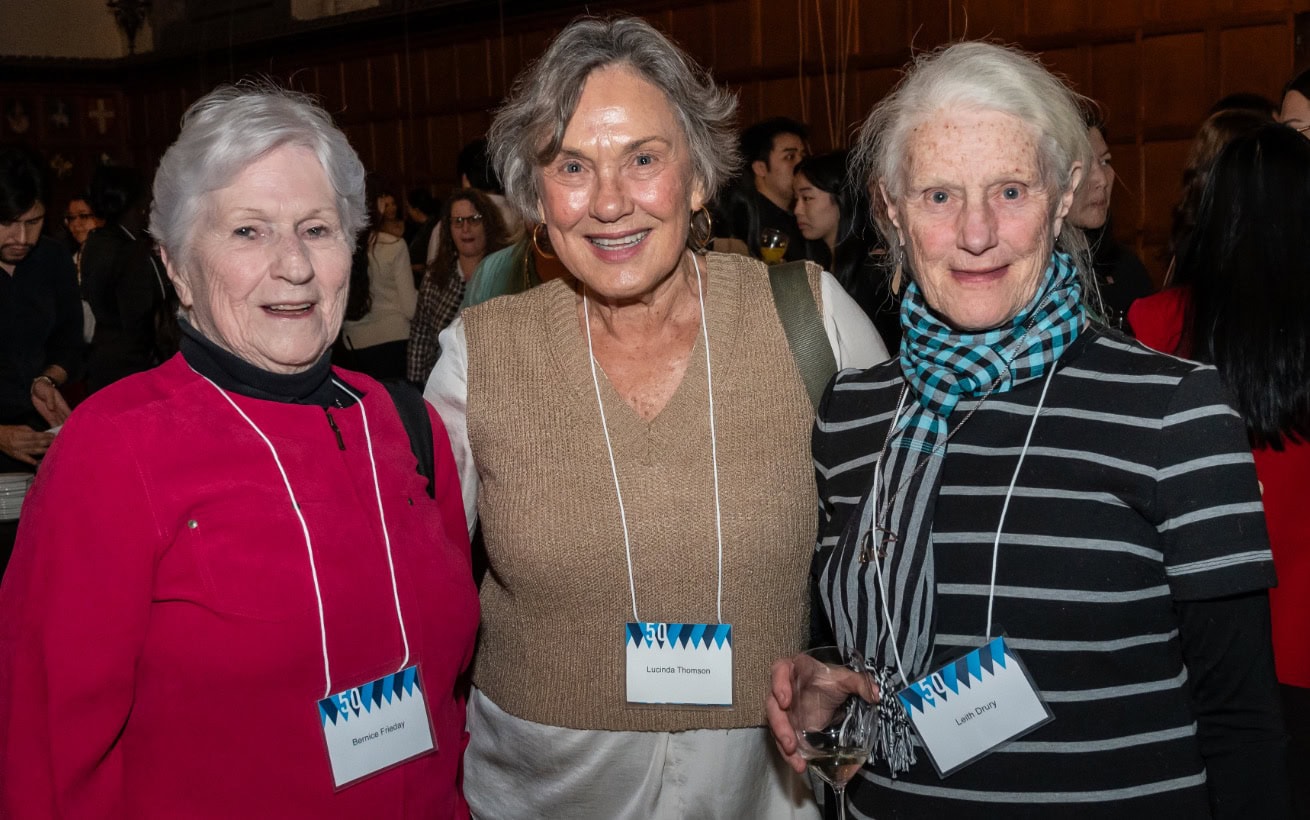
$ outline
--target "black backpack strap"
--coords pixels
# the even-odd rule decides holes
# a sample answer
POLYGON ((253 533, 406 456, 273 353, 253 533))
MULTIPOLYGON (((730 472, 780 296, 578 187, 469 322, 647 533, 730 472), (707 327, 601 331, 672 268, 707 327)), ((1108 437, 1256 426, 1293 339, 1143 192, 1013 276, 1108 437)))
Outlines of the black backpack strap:
POLYGON ((435 469, 433 436, 425 400, 414 386, 403 380, 387 380, 382 383, 390 394, 409 438, 411 449, 418 462, 417 472, 426 479, 426 492, 429 497, 435 499, 435 486, 434 479, 435 469))
POLYGON ((837 370, 837 364, 809 283, 804 261, 773 265, 769 269, 769 279, 776 309, 794 360, 801 374, 813 406, 817 411, 827 385, 837 370))

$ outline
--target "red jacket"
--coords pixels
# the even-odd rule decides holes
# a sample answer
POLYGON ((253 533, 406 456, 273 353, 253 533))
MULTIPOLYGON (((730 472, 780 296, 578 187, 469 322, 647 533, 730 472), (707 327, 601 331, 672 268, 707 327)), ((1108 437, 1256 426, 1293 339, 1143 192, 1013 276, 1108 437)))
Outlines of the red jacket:
MULTIPOLYGON (((220 394, 178 356, 155 370, 120 381, 79 406, 48 454, 25 506, 14 556, 0 590, 0 816, 8 818, 440 818, 468 816, 460 788, 465 704, 457 681, 470 662, 478 618, 459 484, 444 430, 434 412, 436 502, 426 496, 406 434, 386 389, 362 374, 336 372, 340 379, 363 391, 412 663, 418 662, 438 750, 335 792, 316 704, 326 691, 319 618, 305 538, 269 449, 220 394)), ((331 411, 342 447, 322 407, 233 397, 277 448, 310 530, 322 599, 333 693, 397 671, 404 653, 359 405, 331 411)))
MULTIPOLYGON (((1306 487, 1310 485, 1310 444, 1287 443, 1284 451, 1261 448, 1253 450, 1279 586, 1269 591, 1277 676, 1282 684, 1310 688, 1310 638, 1305 634, 1310 621, 1310 507, 1306 503, 1306 487)), ((1134 302, 1128 313, 1130 324, 1140 341, 1163 352, 1174 353, 1183 330, 1186 288, 1173 288, 1134 302)))

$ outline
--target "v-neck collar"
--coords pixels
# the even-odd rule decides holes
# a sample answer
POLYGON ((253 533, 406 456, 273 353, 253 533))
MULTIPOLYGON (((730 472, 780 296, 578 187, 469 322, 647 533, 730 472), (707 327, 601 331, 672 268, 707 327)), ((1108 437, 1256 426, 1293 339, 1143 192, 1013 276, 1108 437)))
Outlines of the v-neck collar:
MULTIPOLYGON (((611 437, 616 440, 628 440, 632 445, 655 438, 667 441, 709 428, 704 331, 697 334, 683 378, 659 414, 647 422, 621 397, 599 365, 596 372, 611 437)), ((564 379, 593 412, 590 416, 598 425, 600 421, 585 334, 578 317, 578 293, 562 282, 555 286, 544 303, 544 318, 550 351, 564 379)), ((725 394, 732 374, 740 332, 743 280, 728 273, 714 261, 715 253, 699 258, 702 275, 708 284, 705 303, 714 385, 716 396, 725 394)))

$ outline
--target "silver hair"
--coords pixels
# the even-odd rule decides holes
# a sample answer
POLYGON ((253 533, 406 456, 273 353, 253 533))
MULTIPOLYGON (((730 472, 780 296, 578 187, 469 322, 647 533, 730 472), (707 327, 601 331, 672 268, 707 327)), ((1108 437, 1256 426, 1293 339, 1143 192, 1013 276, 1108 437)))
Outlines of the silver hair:
POLYGON ((188 258, 195 227, 204 203, 204 195, 226 187, 246 167, 274 148, 289 144, 306 147, 315 153, 334 191, 340 225, 353 252, 358 233, 367 225, 364 167, 343 133, 334 125, 329 114, 306 95, 262 82, 220 86, 192 104, 182 118, 181 133, 163 156, 155 176, 149 230, 163 248, 180 261, 188 258))
POLYGON ((734 128, 736 96, 715 86, 711 78, 684 52, 642 19, 633 17, 603 19, 583 17, 569 24, 535 63, 517 79, 507 102, 496 114, 488 136, 490 155, 510 201, 525 218, 536 219, 540 180, 538 171, 558 154, 567 125, 575 112, 586 78, 597 69, 616 64, 630 67, 641 77, 663 91, 689 143, 693 178, 700 183, 708 200, 732 174, 738 158, 734 128))
MULTIPOLYGON (((974 109, 1009 114, 1026 123, 1036 136, 1038 171, 1051 203, 1053 221, 1060 196, 1070 190, 1073 164, 1081 163, 1084 180, 1093 160, 1083 111, 1088 102, 1040 64, 1035 57, 1017 49, 984 42, 962 42, 917 56, 896 88, 870 113, 860 132, 852 161, 852 178, 870 189, 875 221, 893 255, 893 263, 913 274, 877 186, 884 186, 893 203, 903 194, 907 178, 909 141, 914 128, 944 110, 974 109)), ((1084 284, 1084 301, 1096 312, 1101 308, 1086 237, 1066 219, 1054 247, 1072 256, 1084 284)))

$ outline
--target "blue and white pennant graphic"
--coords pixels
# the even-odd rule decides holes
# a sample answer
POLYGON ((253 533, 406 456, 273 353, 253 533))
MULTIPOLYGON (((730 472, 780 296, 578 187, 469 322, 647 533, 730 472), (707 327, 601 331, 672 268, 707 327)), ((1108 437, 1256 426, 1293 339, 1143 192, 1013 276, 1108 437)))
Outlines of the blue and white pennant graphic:
POLYGON ((421 691, 416 666, 412 666, 400 672, 372 681, 354 689, 341 692, 318 701, 321 724, 325 726, 329 723, 348 722, 352 717, 357 718, 363 713, 370 713, 386 704, 400 701, 421 691))
POLYGON ((636 646, 654 647, 709 648, 713 646, 721 649, 726 645, 731 646, 731 626, 727 624, 689 624, 671 623, 665 624, 668 630, 650 629, 651 624, 643 622, 631 622, 626 624, 627 643, 636 646))
POLYGON ((947 665, 912 686, 901 691, 898 696, 907 712, 923 712, 927 709, 933 709, 959 695, 961 686, 967 689, 988 676, 994 675, 998 669, 1006 669, 1012 658, 1003 636, 999 636, 986 644, 947 665))
POLYGON ((932 672, 899 692, 897 696, 939 775, 945 777, 1012 740, 1050 721, 1053 717, 1016 654, 1011 650, 1004 636, 1000 636, 932 672))

